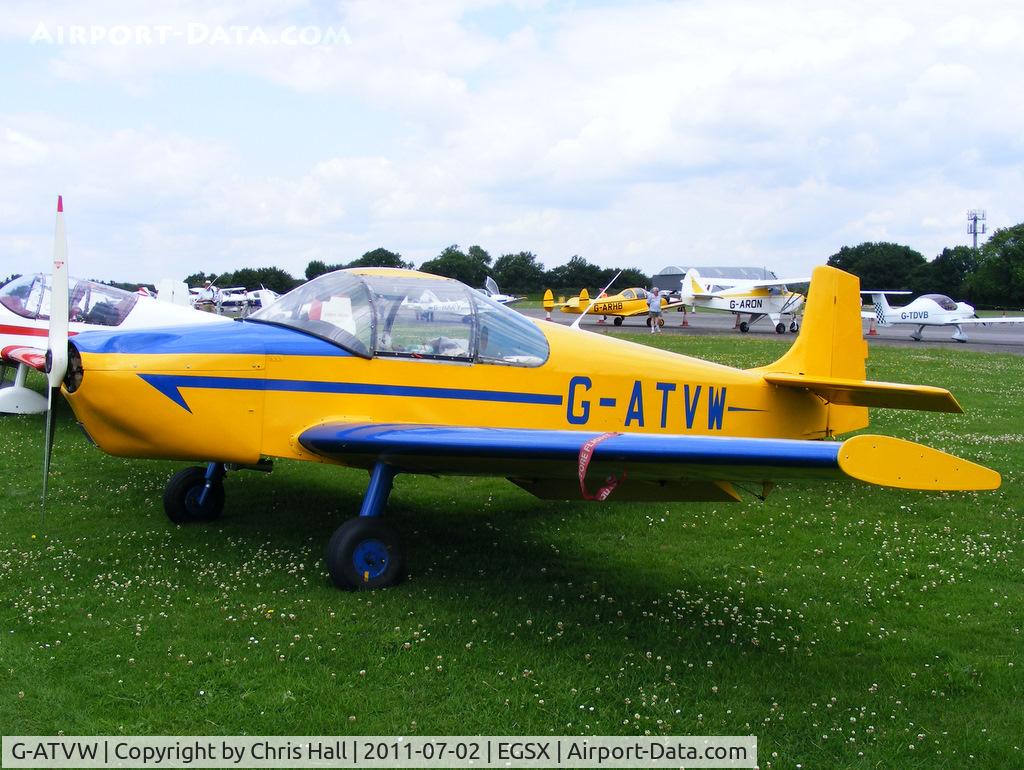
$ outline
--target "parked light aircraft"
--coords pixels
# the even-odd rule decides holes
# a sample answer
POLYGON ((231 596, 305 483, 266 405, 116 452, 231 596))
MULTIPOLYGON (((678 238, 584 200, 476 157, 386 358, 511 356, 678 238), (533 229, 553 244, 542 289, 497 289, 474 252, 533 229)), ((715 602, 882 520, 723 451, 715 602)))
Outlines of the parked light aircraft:
MULTIPOLYGON (((625 318, 648 314, 648 292, 642 288, 630 288, 616 294, 598 298, 592 301, 588 290, 584 288, 579 294, 558 305, 560 312, 578 315, 587 312, 592 315, 613 316, 613 325, 620 326, 625 318)), ((556 305, 553 298, 553 294, 549 288, 544 294, 543 303, 544 309, 550 312, 556 305)), ((670 302, 663 296, 660 303, 663 311, 681 306, 682 302, 670 302)), ((664 326, 665 321, 663 317, 659 319, 659 326, 664 326)), ((646 324, 650 326, 650 319, 646 318, 646 324)))
POLYGON ((481 291, 499 304, 512 304, 525 298, 524 297, 502 294, 499 289, 493 277, 487 276, 485 283, 485 288, 481 291))
POLYGON ((317 277, 244 321, 209 327, 175 327, 146 332, 93 332, 68 339, 56 317, 52 331, 50 384, 61 387, 83 429, 103 451, 120 456, 207 461, 174 474, 164 493, 165 512, 175 522, 215 519, 225 507, 225 473, 230 469, 262 467, 277 457, 365 468, 371 479, 358 516, 343 523, 329 541, 326 560, 332 582, 344 588, 374 588, 396 583, 404 573, 400 540, 381 517, 397 473, 501 476, 542 499, 737 501, 742 488, 754 487, 762 497, 779 481, 843 479, 906 489, 979 490, 999 487, 999 473, 928 447, 886 436, 860 435, 838 442, 833 437, 868 425, 868 406, 961 412, 951 393, 940 388, 866 381, 857 278, 823 266, 815 271, 803 331, 791 349, 774 364, 745 371, 567 327, 533 321, 455 281, 409 270, 372 268, 342 270, 317 277), (469 303, 470 320, 455 312, 425 323, 406 302, 429 288, 443 301, 469 303), (588 492, 587 469, 600 479, 616 474, 595 493, 588 492))
POLYGON ((769 279, 736 279, 716 278, 714 285, 701 278, 697 270, 690 268, 681 281, 681 299, 683 304, 734 313, 739 319, 746 315, 750 318, 739 323, 740 332, 747 333, 751 325, 766 316, 770 319, 777 333, 785 333, 787 327, 783 322, 783 316, 790 316, 789 330, 794 333, 800 328, 795 315, 803 307, 805 299, 804 295, 788 290, 787 285, 809 282, 809 278, 769 279))
POLYGON ((275 301, 280 295, 271 290, 263 288, 257 290, 249 291, 243 287, 233 287, 220 290, 220 300, 217 304, 219 312, 227 312, 239 315, 246 315, 275 301))
MULTIPOLYGON (((0 362, 5 370, 8 366, 16 367, 13 383, 0 388, 0 413, 38 413, 46 410, 46 399, 34 390, 25 386, 28 368, 44 370, 45 347, 41 344, 46 337, 49 323, 51 292, 51 275, 38 273, 20 277, 0 288, 0 362)), ((200 324, 223 320, 213 316, 99 283, 72 278, 69 302, 69 335, 75 335, 86 330, 99 328, 140 329, 179 324, 200 324)))
POLYGON ((916 341, 921 341, 924 329, 929 326, 954 326, 952 339, 965 344, 968 338, 962 327, 968 325, 980 325, 1015 323, 1024 323, 1024 317, 1004 317, 982 318, 977 317, 974 307, 965 302, 956 302, 947 296, 939 294, 926 294, 915 299, 906 306, 893 308, 887 302, 887 295, 910 295, 908 291, 862 291, 861 294, 870 294, 874 307, 874 312, 866 311, 862 313, 863 318, 874 319, 881 326, 910 325, 918 327, 909 336, 916 341))

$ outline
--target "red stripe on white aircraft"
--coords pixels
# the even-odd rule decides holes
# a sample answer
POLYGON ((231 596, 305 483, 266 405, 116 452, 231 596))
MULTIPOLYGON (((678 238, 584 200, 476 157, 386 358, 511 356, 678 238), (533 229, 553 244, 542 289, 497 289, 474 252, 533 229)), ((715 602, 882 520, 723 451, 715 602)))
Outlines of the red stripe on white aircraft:
MULTIPOLYGON (((40 337, 48 337, 48 329, 44 328, 17 326, 0 324, 0 334, 6 334, 27 336, 40 337)), ((70 331, 69 336, 77 334, 79 332, 70 331)))

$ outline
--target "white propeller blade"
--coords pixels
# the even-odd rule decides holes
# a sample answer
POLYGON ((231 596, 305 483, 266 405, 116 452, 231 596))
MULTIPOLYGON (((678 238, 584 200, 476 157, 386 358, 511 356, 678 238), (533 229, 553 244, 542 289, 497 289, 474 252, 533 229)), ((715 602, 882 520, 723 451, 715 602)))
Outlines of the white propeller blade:
POLYGON ((570 328, 579 329, 583 318, 600 298, 606 294, 608 290, 622 272, 619 270, 597 296, 593 298, 586 308, 574 322, 570 328))
POLYGON ((66 373, 68 360, 69 286, 67 256, 68 251, 63 214, 62 196, 58 196, 57 206, 53 266, 51 281, 50 312, 47 359, 48 397, 44 449, 42 502, 45 506, 54 432, 54 414, 59 400, 61 383, 66 373))

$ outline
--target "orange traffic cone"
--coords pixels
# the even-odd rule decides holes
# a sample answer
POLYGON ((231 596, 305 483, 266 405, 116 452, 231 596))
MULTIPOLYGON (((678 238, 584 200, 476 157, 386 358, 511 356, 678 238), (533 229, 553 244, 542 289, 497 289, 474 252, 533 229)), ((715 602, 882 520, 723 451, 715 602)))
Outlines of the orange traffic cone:
POLYGON ((869 325, 868 336, 877 336, 876 321, 873 316, 870 320, 869 325))

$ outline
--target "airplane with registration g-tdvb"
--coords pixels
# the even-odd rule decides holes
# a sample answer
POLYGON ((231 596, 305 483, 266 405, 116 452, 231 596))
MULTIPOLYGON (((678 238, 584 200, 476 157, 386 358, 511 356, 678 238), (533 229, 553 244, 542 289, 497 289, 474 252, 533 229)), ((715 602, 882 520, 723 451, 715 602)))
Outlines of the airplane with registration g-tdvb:
POLYGON ((1017 324, 1024 323, 1024 317, 977 317, 975 308, 966 302, 956 302, 946 295, 936 294, 921 295, 904 307, 890 307, 886 295, 910 295, 907 291, 868 291, 860 292, 871 296, 874 307, 873 311, 862 311, 863 318, 876 321, 879 326, 909 325, 918 327, 909 336, 916 341, 922 341, 924 328, 939 326, 954 326, 952 340, 966 344, 968 338, 962 327, 973 325, 1017 324))
POLYGON ((966 460, 898 438, 861 434, 840 442, 835 437, 867 426, 869 406, 961 412, 955 398, 943 388, 866 381, 858 280, 838 270, 822 266, 814 272, 803 329, 791 349, 773 364, 743 371, 606 336, 530 319, 451 279, 401 269, 357 268, 322 275, 246 319, 218 326, 82 333, 69 342, 54 319, 52 384, 63 376, 63 391, 83 429, 102 450, 117 456, 205 461, 172 476, 164 494, 165 511, 175 523, 215 519, 224 509, 229 469, 265 468, 274 457, 366 468, 370 481, 358 515, 342 524, 330 539, 325 563, 333 583, 343 588, 375 588, 397 583, 405 568, 400 539, 382 516, 396 473, 502 476, 539 498, 653 501, 738 501, 743 488, 765 496, 778 481, 819 482, 838 479, 898 488, 934 491, 995 489, 1000 483, 999 473, 966 460), (430 289, 442 302, 468 303, 471 314, 439 312, 424 321, 406 301, 430 289))

